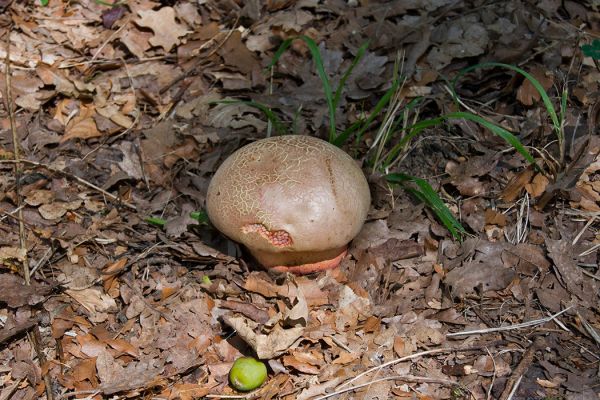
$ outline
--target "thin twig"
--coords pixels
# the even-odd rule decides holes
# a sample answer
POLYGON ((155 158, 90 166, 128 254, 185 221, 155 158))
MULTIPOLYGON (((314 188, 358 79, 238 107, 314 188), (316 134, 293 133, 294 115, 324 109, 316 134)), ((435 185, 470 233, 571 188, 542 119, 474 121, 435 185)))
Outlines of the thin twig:
POLYGON ((572 308, 574 306, 571 306, 557 313, 545 318, 540 319, 512 325, 499 327, 458 332, 450 333, 446 334, 447 337, 462 336, 466 335, 481 334, 495 332, 515 330, 526 328, 542 324, 554 320, 554 319, 572 308))
POLYGON ((354 386, 343 389, 338 390, 332 393, 319 397, 313 400, 322 400, 344 393, 356 390, 377 383, 384 381, 393 380, 401 380, 414 382, 421 383, 435 383, 447 385, 456 385, 456 381, 442 379, 416 376, 412 375, 392 375, 354 386))
POLYGON ((4 400, 10 400, 16 392, 18 388, 25 378, 23 377, 19 378, 17 382, 3 390, 2 394, 4 395, 5 394, 4 400))
POLYGON ((91 398, 98 394, 102 393, 103 392, 97 389, 92 389, 90 390, 83 390, 71 392, 66 393, 62 394, 61 399, 69 398, 72 397, 84 394, 90 394, 89 398, 91 398))
POLYGON ((351 379, 343 383, 339 386, 340 388, 344 386, 348 385, 366 375, 374 371, 378 371, 384 368, 401 362, 418 358, 425 355, 442 353, 472 351, 479 350, 486 347, 478 346, 472 346, 474 347, 456 348, 446 348, 434 349, 412 354, 408 356, 403 357, 392 360, 380 365, 371 368, 363 372, 351 379))
POLYGON ((97 50, 91 59, 90 62, 94 62, 95 61, 97 57, 107 44, 109 43, 128 25, 132 18, 131 14, 119 29, 112 33, 109 37, 97 50))
POLYGON ((596 251, 597 251, 598 248, 600 248, 600 243, 599 243, 584 251, 577 256, 582 257, 583 257, 592 253, 596 251))
MULTIPOLYGON (((86 154, 80 161, 83 161, 92 154, 104 146, 109 140, 113 142, 129 133, 136 126, 139 121, 141 114, 137 107, 137 99, 134 82, 133 78, 128 68, 125 60, 121 56, 119 59, 123 65, 127 74, 130 83, 130 87, 134 98, 134 104, 136 105, 133 111, 135 111, 135 116, 134 120, 129 127, 127 127, 124 131, 113 137, 105 137, 100 144, 86 154)), ((142 170, 143 168, 143 162, 142 165, 142 170)))
POLYGON ((579 312, 577 312, 577 315, 585 329, 588 333, 595 341, 598 344, 600 344, 600 335, 588 321, 582 316, 581 316, 579 312))
MULTIPOLYGON (((35 161, 23 159, 18 161, 39 167, 45 168, 52 172, 66 176, 75 180, 83 185, 88 187, 99 192, 110 199, 120 204, 121 204, 134 211, 137 211, 137 208, 133 205, 124 201, 117 196, 112 194, 97 186, 92 183, 85 180, 75 175, 58 169, 46 164, 35 161)), ((5 163, 13 163, 18 162, 15 160, 0 160, 0 164, 5 163)))
POLYGON ((258 390, 255 391, 250 393, 249 393, 237 395, 229 395, 209 394, 204 396, 204 398, 212 398, 233 399, 248 399, 252 397, 258 390))
POLYGON ((42 341, 39 329, 39 325, 36 324, 30 334, 29 337, 33 345, 42 371, 44 382, 47 400, 53 400, 54 396, 52 390, 52 383, 50 375, 48 369, 44 367, 47 361, 43 348, 42 350, 42 341))
POLYGON ((545 345, 545 341, 543 337, 537 337, 533 343, 525 351, 522 358, 507 381, 503 391, 498 400, 509 400, 515 394, 523 375, 526 373, 534 358, 536 351, 544 347, 545 345))
MULTIPOLYGON (((65 60, 60 64, 58 65, 57 69, 65 69, 82 66, 91 65, 95 65, 110 64, 114 63, 114 59, 104 59, 89 61, 74 62, 70 64, 63 64, 73 59, 70 60, 65 60)), ((162 55, 158 56, 143 58, 137 58, 129 61, 132 63, 137 64, 154 61, 167 60, 175 56, 169 55, 162 55)), ((27 68, 29 69, 34 69, 36 68, 27 68)))
MULTIPOLYGON (((23 210, 21 194, 21 164, 19 143, 14 114, 11 82, 10 41, 12 26, 8 28, 7 41, 7 48, 5 66, 6 100, 12 136, 14 157, 13 161, 15 174, 15 193, 17 210, 17 216, 19 227, 19 244, 20 248, 23 252, 23 259, 22 263, 25 283, 28 287, 31 283, 31 272, 29 268, 29 261, 27 253, 27 240, 25 232, 25 223, 23 215, 23 210)), ((46 359, 44 352, 41 345, 42 341, 37 323, 31 332, 28 336, 35 350, 42 371, 46 371, 43 375, 47 400, 53 400, 52 383, 50 376, 45 367, 46 359)))
POLYGON ((580 231, 573 240, 572 243, 572 245, 578 244, 577 243, 583 234, 595 221, 597 217, 595 216, 593 216, 580 231))
POLYGON ((11 82, 10 39, 12 29, 12 25, 8 30, 7 37, 7 45, 5 65, 6 100, 10 124, 12 135, 14 158, 15 188, 15 195, 17 204, 19 224, 19 246, 24 252, 24 257, 22 263, 24 280, 26 284, 30 285, 30 276, 29 263, 27 253, 27 244, 23 220, 23 213, 22 200, 20 192, 21 184, 21 168, 20 151, 13 106, 13 102, 11 82))
MULTIPOLYGON (((178 76, 159 90, 159 94, 163 94, 170 88, 182 80, 188 77, 203 61, 209 58, 217 52, 227 41, 235 30, 240 18, 238 14, 232 28, 228 31, 224 39, 210 52, 205 56, 199 57, 189 69, 178 76)), ((211 38, 208 42, 204 44, 201 48, 208 45, 215 38, 211 38)))
POLYGON ((593 274, 585 270, 582 270, 583 274, 588 276, 594 279, 599 280, 600 280, 600 277, 593 274))
POLYGON ((511 400, 519 387, 522 379, 522 374, 517 380, 514 385, 511 391, 507 400, 511 400))
POLYGON ((487 393, 487 400, 491 400, 492 391, 495 381, 497 369, 496 363, 494 357, 486 346, 486 350, 488 354, 492 361, 494 369, 492 379, 489 387, 487 393))

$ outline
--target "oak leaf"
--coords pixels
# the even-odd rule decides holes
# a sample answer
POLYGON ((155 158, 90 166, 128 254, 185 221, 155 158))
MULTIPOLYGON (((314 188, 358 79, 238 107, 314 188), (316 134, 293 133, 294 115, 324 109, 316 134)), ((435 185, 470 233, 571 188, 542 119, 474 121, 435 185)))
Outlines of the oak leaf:
POLYGON ((183 25, 176 22, 174 9, 170 7, 164 7, 157 11, 150 10, 144 11, 137 11, 140 18, 135 21, 137 25, 151 29, 154 33, 153 37, 149 39, 149 43, 155 46, 161 47, 168 53, 175 45, 179 44, 179 37, 186 35, 188 32, 183 25))

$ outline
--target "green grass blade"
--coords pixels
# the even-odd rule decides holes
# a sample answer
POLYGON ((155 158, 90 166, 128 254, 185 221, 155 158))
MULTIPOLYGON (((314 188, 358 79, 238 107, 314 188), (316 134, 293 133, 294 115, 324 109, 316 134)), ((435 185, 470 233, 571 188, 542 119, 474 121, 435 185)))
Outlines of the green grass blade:
POLYGON ((557 135, 562 135, 561 125, 555 109, 548 95, 538 80, 530 74, 518 67, 511 65, 502 63, 490 62, 480 63, 464 69, 454 78, 452 86, 455 86, 459 78, 460 78, 470 71, 481 68, 496 67, 505 68, 517 72, 529 80, 539 94, 552 121, 552 123, 557 135))
POLYGON ((354 132, 359 131, 355 134, 358 142, 364 133, 372 123, 387 105, 400 84, 400 80, 396 80, 386 92, 379 100, 370 115, 366 120, 357 121, 348 128, 338 135, 332 143, 340 147, 354 132))
POLYGON ((143 220, 149 224, 159 227, 163 228, 166 224, 168 222, 164 219, 156 217, 148 217, 143 220))
POLYGON ((401 173, 393 173, 385 176, 386 180, 391 183, 400 185, 405 189, 427 205, 435 214, 456 240, 461 240, 466 231, 460 223, 429 184, 426 180, 401 173), (408 185, 408 183, 413 183, 418 187, 416 189, 408 185))
POLYGON ((274 55, 271 61, 267 67, 267 70, 271 68, 278 62, 280 58, 286 50, 290 47, 292 43, 296 38, 297 37, 293 37, 287 39, 283 42, 282 43, 274 55))
POLYGON ((397 143, 387 155, 383 164, 384 167, 389 166, 398 155, 407 145, 413 138, 422 132, 426 128, 438 125, 444 122, 443 116, 437 118, 424 120, 420 121, 415 124, 400 130, 400 131, 409 130, 408 134, 401 139, 399 143, 397 143))
POLYGON ((390 165, 398 155, 408 144, 408 143, 427 128, 438 125, 449 119, 464 119, 472 121, 481 125, 490 130, 490 131, 504 140, 523 156, 528 162, 535 166, 536 164, 535 159, 523 145, 518 138, 507 130, 474 114, 466 112, 456 112, 447 114, 437 118, 423 120, 411 126, 407 127, 401 130, 407 130, 408 134, 401 139, 389 152, 383 164, 385 166, 390 165))
POLYGON ((199 222, 199 224, 207 224, 209 223, 209 219, 207 214, 206 211, 202 210, 200 211, 195 211, 190 213, 190 217, 195 220, 199 222))
POLYGON ((335 109, 334 102, 334 98, 329 79, 325 70, 322 58, 318 47, 315 41, 309 37, 304 35, 302 35, 285 40, 280 46, 268 67, 269 68, 275 65, 281 56, 290 46, 293 41, 297 39, 303 40, 309 49, 314 62, 317 74, 321 80, 328 107, 329 117, 329 142, 333 143, 336 136, 335 109))
POLYGON ((208 104, 224 104, 228 105, 243 104, 257 109, 262 112, 265 116, 272 124, 278 135, 283 135, 287 133, 287 130, 281 121, 273 111, 267 106, 263 104, 254 101, 238 100, 220 100, 211 102, 208 104))
POLYGON ((522 155, 527 161, 533 165, 536 165, 535 160, 533 157, 523 145, 518 138, 507 130, 486 120, 479 116, 471 113, 463 112, 457 112, 453 113, 445 114, 444 118, 449 119, 453 118, 460 119, 466 119, 478 123, 487 128, 495 134, 503 139, 522 155))
POLYGON ((367 48, 368 48, 369 42, 367 41, 359 48, 357 53, 354 59, 351 64, 341 78, 335 93, 333 103, 335 109, 338 106, 340 101, 343 89, 347 80, 358 63, 363 58, 367 48))

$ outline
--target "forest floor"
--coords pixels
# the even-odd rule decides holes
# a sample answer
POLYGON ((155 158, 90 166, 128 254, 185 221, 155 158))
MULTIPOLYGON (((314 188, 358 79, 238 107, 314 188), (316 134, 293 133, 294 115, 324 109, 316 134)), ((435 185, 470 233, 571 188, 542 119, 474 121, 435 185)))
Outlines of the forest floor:
POLYGON ((138 398, 151 399, 253 398, 258 399, 600 399, 600 139, 600 74, 599 59, 600 3, 596 0, 509 0, 319 1, 315 0, 177 1, 126 0, 115 5, 98 0, 27 2, 0 0, 0 92, 0 399, 138 398), (266 136, 271 127, 262 113, 246 103, 214 103, 226 99, 252 100, 270 106, 291 132, 328 138, 330 126, 325 92, 306 41, 295 40, 271 71, 267 68, 282 40, 305 34, 316 42, 333 89, 367 40, 368 48, 345 83, 335 117, 337 133, 370 115, 386 92, 393 94, 396 107, 390 139, 379 146, 377 138, 386 110, 381 111, 359 138, 351 137, 341 147, 363 164, 374 197, 367 221, 339 269, 305 276, 279 275, 262 270, 235 244, 189 214, 204 209, 208 184, 220 162, 241 146, 266 136), (467 231, 454 238, 431 209, 401 187, 389 184, 387 173, 407 173, 428 182, 467 231), (268 364, 268 379, 259 390, 240 395, 228 384, 228 372, 235 358, 258 355, 268 364), (467 118, 449 118, 427 127, 392 155, 391 150, 420 122, 455 112, 469 112, 510 131, 534 158, 535 165, 491 131, 467 118), (519 66, 537 80, 549 96, 549 105, 524 75, 499 65, 464 70, 483 61, 519 66))

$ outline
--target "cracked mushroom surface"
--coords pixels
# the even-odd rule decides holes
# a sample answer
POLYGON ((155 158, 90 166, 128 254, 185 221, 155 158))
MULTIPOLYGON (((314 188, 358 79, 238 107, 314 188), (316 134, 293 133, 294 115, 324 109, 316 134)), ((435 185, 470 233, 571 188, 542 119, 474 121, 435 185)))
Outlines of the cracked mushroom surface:
POLYGON ((225 235, 247 247, 251 253, 264 267, 297 273, 308 273, 336 267, 345 255, 348 243, 358 234, 366 218, 371 202, 368 184, 362 171, 353 159, 342 150, 318 138, 300 135, 285 135, 259 140, 239 149, 223 162, 216 172, 209 185, 207 197, 207 213, 213 225, 225 235))

